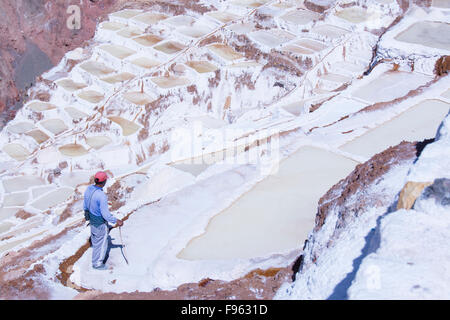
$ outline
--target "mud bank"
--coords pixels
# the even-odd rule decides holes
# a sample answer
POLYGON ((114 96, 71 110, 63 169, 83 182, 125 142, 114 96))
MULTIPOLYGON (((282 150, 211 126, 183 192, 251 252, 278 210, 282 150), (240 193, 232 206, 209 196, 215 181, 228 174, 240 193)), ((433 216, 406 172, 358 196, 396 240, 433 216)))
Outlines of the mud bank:
POLYGON ((228 282, 206 278, 197 283, 189 283, 181 285, 177 289, 170 291, 156 289, 151 292, 115 293, 105 293, 97 291, 89 291, 84 293, 80 293, 75 299, 84 300, 184 300, 227 300, 231 299, 244 300, 271 300, 282 283, 290 282, 295 268, 294 265, 284 268, 272 268, 265 270, 257 269, 238 279, 228 282))

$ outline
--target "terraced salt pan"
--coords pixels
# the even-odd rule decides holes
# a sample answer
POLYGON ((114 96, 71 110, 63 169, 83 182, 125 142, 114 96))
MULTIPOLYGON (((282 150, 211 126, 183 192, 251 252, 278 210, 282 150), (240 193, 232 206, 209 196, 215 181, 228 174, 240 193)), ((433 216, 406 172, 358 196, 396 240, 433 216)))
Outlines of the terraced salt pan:
POLYGON ((192 68, 199 73, 204 73, 213 72, 217 70, 218 68, 217 66, 207 61, 189 61, 185 64, 192 68))
POLYGON ((135 53, 137 52, 133 50, 123 46, 117 45, 103 45, 99 47, 99 48, 107 52, 113 56, 117 58, 122 60, 130 56, 135 53))
POLYGON ((255 61, 240 61, 242 62, 232 63, 224 67, 231 69, 240 69, 240 68, 244 69, 249 68, 253 68, 262 67, 262 65, 255 61))
POLYGON ((97 91, 93 90, 86 90, 82 91, 77 94, 79 98, 80 98, 91 103, 97 103, 103 100, 104 96, 103 94, 97 91))
POLYGON ((370 158, 371 156, 399 143, 404 140, 409 141, 421 141, 425 139, 432 138, 436 135, 437 129, 442 121, 450 110, 450 104, 444 102, 440 100, 425 100, 407 110, 392 120, 385 123, 348 143, 341 147, 341 150, 370 158))
POLYGON ((320 85, 322 89, 329 90, 334 90, 338 88, 345 83, 351 80, 351 78, 347 76, 342 75, 338 74, 329 73, 319 76, 319 85, 320 85))
POLYGON ((106 145, 110 144, 112 142, 111 138, 110 138, 106 136, 94 136, 86 138, 86 144, 87 144, 91 147, 97 150, 100 149, 106 145))
POLYGON ((327 46, 322 42, 317 41, 309 39, 301 39, 295 42, 291 43, 290 43, 282 48, 282 50, 283 50, 302 55, 312 55, 323 50, 327 48, 327 46))
POLYGON ((60 180, 61 185, 73 188, 77 187, 78 185, 85 184, 89 184, 91 178, 94 173, 85 171, 74 171, 72 172, 66 172, 61 175, 60 180))
POLYGON ((340 74, 348 76, 353 76, 356 74, 360 74, 365 70, 365 66, 359 65, 351 62, 345 61, 340 61, 330 65, 331 71, 340 74))
POLYGON ((0 254, 2 254, 4 252, 8 251, 13 248, 34 238, 40 235, 46 231, 41 231, 31 236, 14 241, 10 241, 0 247, 0 254))
POLYGON ((106 21, 102 23, 101 22, 100 28, 107 30, 114 31, 120 30, 121 29, 127 26, 125 24, 113 21, 106 21))
POLYGON ((65 201, 72 195, 74 191, 72 188, 63 187, 49 193, 38 199, 32 202, 31 205, 35 208, 43 211, 51 208, 52 207, 64 202, 65 201))
POLYGON ((80 65, 80 68, 93 75, 99 77, 105 76, 115 71, 114 70, 114 69, 108 67, 104 64, 99 62, 93 61, 88 61, 80 65))
POLYGON ((18 122, 13 124, 12 124, 7 127, 9 132, 17 134, 22 134, 27 132, 35 128, 34 124, 30 122, 18 122))
POLYGON ((194 17, 183 15, 179 15, 164 20, 163 23, 174 27, 190 26, 191 25, 197 20, 193 18, 194 17))
POLYGON ((29 221, 25 222, 27 223, 22 224, 20 228, 16 228, 16 229, 8 233, 2 235, 2 237, 6 238, 13 237, 23 234, 33 229, 42 225, 43 219, 42 217, 37 217, 29 221))
POLYGON ((158 66, 160 63, 159 61, 152 59, 150 59, 145 57, 141 57, 130 61, 131 63, 140 67, 148 69, 158 66))
POLYGON ((2 179, 2 183, 4 187, 5 192, 10 193, 8 192, 13 192, 26 190, 31 187, 36 186, 43 185, 44 181, 39 177, 29 176, 19 176, 21 177, 16 177, 8 179, 2 179))
POLYGON ((5 145, 2 150, 12 158, 19 161, 22 161, 28 158, 31 154, 26 148, 21 145, 17 143, 11 143, 6 145, 5 145))
POLYGON ((302 47, 313 50, 313 51, 318 52, 323 50, 328 47, 322 42, 317 41, 303 38, 298 40, 293 43, 294 45, 302 47))
POLYGON ((305 102, 303 101, 299 101, 297 102, 291 103, 282 107, 283 109, 292 114, 296 116, 298 116, 305 113, 307 111, 303 108, 305 108, 305 102))
POLYGON ((50 191, 55 189, 55 186, 53 185, 49 185, 41 187, 36 187, 31 189, 33 199, 41 196, 50 191))
MULTIPOLYGON (((11 229, 14 225, 14 224, 8 222, 0 224, 0 234, 2 234, 6 232, 11 229)), ((4 237, 4 235, 1 236, 4 237)))
POLYGON ((234 23, 227 27, 230 30, 238 34, 247 34, 255 30, 255 24, 250 22, 245 22, 247 23, 234 23))
POLYGON ((137 28, 133 27, 127 27, 117 32, 118 35, 127 38, 132 38, 140 35, 144 32, 143 31, 137 28))
POLYGON ((204 36, 213 30, 209 26, 205 25, 198 25, 197 23, 197 25, 189 27, 182 27, 177 29, 178 32, 182 34, 191 38, 199 38, 204 36))
POLYGON ((446 23, 430 21, 419 21, 410 26, 408 29, 402 32, 395 37, 396 40, 411 43, 423 45, 428 47, 441 49, 450 50, 450 23, 446 23))
POLYGON ((48 140, 50 137, 45 133, 40 130, 33 130, 25 134, 31 137, 39 144, 40 144, 48 140))
POLYGON ((57 135, 67 130, 68 128, 64 122, 62 120, 58 119, 47 119, 49 120, 44 120, 39 123, 47 130, 55 135, 57 135))
POLYGON ((291 40, 296 37, 292 34, 288 33, 278 29, 272 30, 260 30, 250 33, 249 35, 251 39, 263 45, 273 48, 291 40))
POLYGON ((263 5, 269 1, 267 0, 234 0, 230 2, 235 5, 244 7, 249 8, 257 8, 263 5))
POLYGON ((275 175, 269 176, 240 198, 229 207, 211 219, 204 234, 191 240, 186 247, 178 255, 179 259, 198 260, 248 258, 262 256, 277 252, 282 252, 300 247, 313 227, 319 198, 332 186, 351 172, 357 163, 339 155, 313 147, 303 147, 287 159, 281 162, 279 170, 275 175))
POLYGON ((5 194, 3 200, 3 206, 6 207, 11 207, 24 206, 27 202, 29 198, 29 193, 27 192, 14 192, 16 193, 5 194))
POLYGON ((173 167, 179 170, 190 173, 191 174, 196 177, 199 175, 211 165, 207 164, 191 164, 179 163, 181 164, 176 164, 170 165, 173 167))
POLYGON ((157 13, 145 13, 143 14, 138 15, 140 16, 135 16, 132 20, 138 21, 143 23, 147 25, 152 25, 157 23, 168 18, 166 15, 157 13))
POLYGON ((350 31, 347 30, 339 27, 337 27, 333 25, 324 24, 322 25, 316 26, 311 29, 311 33, 314 33, 330 39, 335 39, 341 37, 350 31))
POLYGON ((66 78, 56 82, 57 85, 65 89, 66 90, 71 92, 85 88, 87 85, 85 84, 76 82, 71 79, 67 78, 66 78))
POLYGON ((70 117, 76 120, 77 120, 88 117, 88 114, 85 113, 73 107, 66 107, 64 110, 68 113, 70 117))
POLYGON ((155 83, 157 85, 162 88, 170 88, 179 86, 188 85, 190 82, 188 78, 180 77, 168 76, 170 77, 159 77, 151 78, 151 81, 155 83))
POLYGON ((4 207, 0 208, 0 221, 7 219, 15 215, 19 210, 19 208, 2 208, 4 207))
POLYGON ((222 58, 226 60, 231 61, 243 58, 244 56, 241 54, 237 52, 232 48, 224 44, 216 43, 214 44, 208 45, 208 49, 222 58))
POLYGON ((353 96, 372 103, 378 102, 389 101, 405 95, 410 91, 424 84, 432 79, 431 77, 416 73, 399 71, 389 71, 384 73, 366 85, 355 90, 352 94, 353 96))
POLYGON ((283 46, 282 49, 284 51, 288 51, 295 54, 302 55, 313 55, 315 52, 313 50, 297 46, 289 44, 290 45, 283 46))
POLYGON ((52 104, 46 102, 38 101, 33 101, 28 104, 27 105, 26 107, 36 112, 41 112, 49 110, 56 109, 56 106, 52 104))
POLYGON ((113 117, 108 117, 108 119, 118 124, 122 129, 122 133, 124 136, 128 136, 133 134, 138 131, 141 127, 135 123, 121 117, 115 116, 111 116, 113 117))
POLYGON ((68 144, 58 148, 61 153, 66 156, 73 157, 82 156, 87 154, 88 152, 82 145, 76 144, 68 144))
POLYGON ((177 42, 173 41, 167 41, 169 42, 165 42, 154 47, 154 49, 162 52, 166 54, 171 55, 176 53, 186 48, 185 46, 177 42))
POLYGON ((269 5, 272 7, 284 9, 291 8, 295 5, 294 4, 287 2, 276 2, 276 3, 269 5))
POLYGON ((206 15, 224 24, 238 19, 242 17, 238 15, 233 13, 222 11, 210 11, 212 12, 207 12, 206 15))
POLYGON ((448 0, 432 0, 432 5, 433 7, 442 8, 450 8, 450 1, 448 0))
POLYGON ((130 102, 139 105, 145 105, 154 101, 156 99, 143 92, 134 91, 132 92, 127 92, 123 94, 123 97, 130 102))
POLYGON ((121 82, 130 80, 134 78, 135 76, 134 74, 127 72, 123 72, 118 74, 117 74, 102 78, 101 79, 101 80, 111 84, 115 84, 121 82))
POLYGON ((289 12, 281 17, 281 19, 289 23, 291 23, 297 25, 305 25, 313 21, 318 19, 320 16, 319 14, 311 11, 305 10, 296 10, 289 12))
POLYGON ((155 35, 150 34, 146 34, 132 39, 134 40, 134 41, 144 46, 149 47, 154 45, 158 43, 164 39, 160 37, 155 35))
POLYGON ((129 19, 136 16, 137 15, 142 13, 142 11, 138 10, 127 9, 112 13, 111 12, 110 16, 115 17, 123 18, 125 19, 129 19))
POLYGON ((365 21, 369 19, 370 16, 366 9, 364 9, 360 7, 355 6, 353 7, 345 8, 335 13, 336 16, 352 23, 360 23, 365 21))

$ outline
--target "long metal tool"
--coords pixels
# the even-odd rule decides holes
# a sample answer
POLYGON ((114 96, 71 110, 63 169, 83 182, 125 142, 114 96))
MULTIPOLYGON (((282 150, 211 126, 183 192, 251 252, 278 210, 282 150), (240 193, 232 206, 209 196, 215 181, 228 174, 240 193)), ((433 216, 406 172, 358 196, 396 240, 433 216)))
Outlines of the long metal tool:
POLYGON ((127 257, 126 259, 125 250, 125 246, 123 242, 121 230, 121 227, 119 227, 119 231, 121 242, 121 251, 124 258, 128 266, 129 263, 127 257))

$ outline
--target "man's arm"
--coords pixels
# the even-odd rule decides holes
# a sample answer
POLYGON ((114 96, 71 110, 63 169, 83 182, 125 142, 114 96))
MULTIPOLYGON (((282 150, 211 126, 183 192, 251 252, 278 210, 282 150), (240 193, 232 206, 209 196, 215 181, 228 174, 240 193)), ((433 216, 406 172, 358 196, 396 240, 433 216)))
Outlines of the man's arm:
POLYGON ((88 190, 90 189, 87 189, 84 194, 83 205, 84 212, 85 211, 90 209, 87 206, 88 196, 89 198, 88 194, 89 194, 88 190))
POLYGON ((116 224, 118 219, 115 218, 110 212, 108 206, 107 196, 103 193, 101 193, 100 200, 100 208, 101 214, 104 219, 112 224, 116 224))

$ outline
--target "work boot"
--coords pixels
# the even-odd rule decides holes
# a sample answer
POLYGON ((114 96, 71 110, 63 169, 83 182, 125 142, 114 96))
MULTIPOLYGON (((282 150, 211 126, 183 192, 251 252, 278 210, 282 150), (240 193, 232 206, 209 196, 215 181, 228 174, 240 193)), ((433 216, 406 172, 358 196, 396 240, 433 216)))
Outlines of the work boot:
POLYGON ((107 270, 107 268, 105 264, 100 264, 102 265, 94 266, 93 264, 93 268, 97 270, 107 270))

